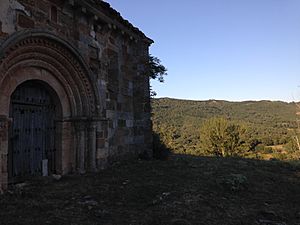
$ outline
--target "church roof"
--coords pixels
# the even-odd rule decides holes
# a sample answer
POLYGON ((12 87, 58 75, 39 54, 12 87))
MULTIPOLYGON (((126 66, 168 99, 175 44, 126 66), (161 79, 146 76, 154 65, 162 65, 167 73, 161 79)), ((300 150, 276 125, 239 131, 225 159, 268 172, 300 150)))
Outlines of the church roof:
MULTIPOLYGON (((84 1, 78 1, 78 3, 83 3, 81 4, 86 5, 89 10, 95 9, 100 12, 103 13, 101 19, 107 20, 106 21, 106 22, 114 24, 116 27, 124 31, 135 34, 144 39, 144 41, 148 42, 149 44, 153 43, 153 40, 152 40, 146 36, 143 32, 133 25, 127 20, 123 18, 121 14, 116 10, 112 8, 110 4, 104 1, 100 0, 88 0, 84 1)), ((95 11, 95 15, 99 15, 96 13, 95 11)))

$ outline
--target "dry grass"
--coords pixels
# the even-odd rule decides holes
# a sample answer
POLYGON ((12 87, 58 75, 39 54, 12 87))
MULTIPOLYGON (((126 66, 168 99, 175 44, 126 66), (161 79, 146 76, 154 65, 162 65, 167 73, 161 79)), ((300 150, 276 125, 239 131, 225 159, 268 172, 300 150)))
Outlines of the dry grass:
POLYGON ((135 161, 115 165, 111 168, 98 174, 91 174, 84 176, 70 176, 64 177, 59 181, 54 181, 50 178, 44 179, 39 178, 29 182, 27 186, 17 188, 4 195, 0 196, 0 225, 107 225, 130 224, 134 225, 183 224, 250 224, 284 224, 293 225, 300 224, 300 167, 296 164, 292 164, 276 161, 264 161, 226 158, 206 158, 186 156, 173 156, 167 161, 135 161))

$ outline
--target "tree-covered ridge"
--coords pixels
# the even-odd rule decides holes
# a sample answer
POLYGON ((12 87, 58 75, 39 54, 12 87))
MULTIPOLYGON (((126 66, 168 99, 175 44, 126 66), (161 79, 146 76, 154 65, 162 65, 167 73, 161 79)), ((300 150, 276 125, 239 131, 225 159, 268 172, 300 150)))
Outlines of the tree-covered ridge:
POLYGON ((297 128, 296 116, 297 110, 296 103, 289 103, 278 101, 255 101, 233 102, 219 100, 197 101, 172 99, 168 98, 152 99, 153 125, 154 131, 160 135, 161 139, 167 147, 171 148, 174 152, 182 152, 193 153, 196 151, 201 151, 200 135, 203 124, 208 118, 221 117, 242 124, 246 129, 244 138, 249 147, 255 143, 255 147, 264 146, 285 145, 291 142, 293 129, 297 128))
POLYGON ((289 103, 278 101, 256 101, 234 102, 219 100, 197 101, 172 99, 168 98, 152 99, 152 106, 155 120, 162 116, 166 116, 170 119, 181 118, 181 122, 185 120, 185 117, 193 117, 199 119, 204 119, 219 116, 224 116, 233 119, 247 121, 253 123, 262 123, 271 125, 275 127, 280 126, 285 126, 292 122, 292 124, 295 122, 297 109, 295 103, 289 103))

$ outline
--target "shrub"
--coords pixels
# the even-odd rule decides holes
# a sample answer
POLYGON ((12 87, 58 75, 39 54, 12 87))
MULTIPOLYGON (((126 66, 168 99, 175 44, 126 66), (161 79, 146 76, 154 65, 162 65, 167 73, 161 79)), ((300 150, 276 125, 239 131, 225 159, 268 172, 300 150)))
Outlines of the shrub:
POLYGON ((242 174, 231 174, 226 177, 222 178, 219 182, 223 187, 231 191, 236 192, 246 189, 248 185, 248 181, 247 177, 242 174))
POLYGON ((153 157, 156 159, 163 160, 167 160, 169 156, 170 152, 170 151, 162 141, 161 142, 160 135, 154 132, 153 133, 153 157))
POLYGON ((223 157, 239 155, 245 146, 243 146, 244 142, 241 137, 245 130, 238 124, 232 122, 224 118, 213 118, 207 120, 204 124, 201 130, 201 136, 200 134, 202 148, 203 148, 210 154, 223 157))

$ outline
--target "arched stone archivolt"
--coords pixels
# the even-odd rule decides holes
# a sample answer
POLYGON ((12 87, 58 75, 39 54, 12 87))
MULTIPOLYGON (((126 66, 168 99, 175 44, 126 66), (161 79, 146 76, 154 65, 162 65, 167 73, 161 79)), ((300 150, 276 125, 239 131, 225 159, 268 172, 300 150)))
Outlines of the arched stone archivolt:
POLYGON ((91 74, 80 54, 67 42, 58 38, 52 34, 35 31, 31 31, 30 33, 26 32, 15 33, 13 37, 9 38, 0 50, 2 57, 0 55, 0 87, 2 86, 2 82, 12 73, 19 69, 31 67, 35 64, 39 67, 51 72, 52 75, 69 91, 68 95, 71 99, 72 115, 74 117, 90 117, 97 116, 100 106, 96 106, 100 101, 95 85, 96 82, 92 80, 91 74))
POLYGON ((2 84, 2 88, 0 92, 0 101, 2 105, 0 115, 9 115, 10 98, 16 88, 23 83, 27 81, 32 81, 36 80, 38 81, 42 81, 50 86, 56 94, 58 98, 60 107, 62 110, 62 114, 63 118, 70 118, 72 113, 71 114, 70 99, 68 98, 68 94, 65 89, 58 80, 52 78, 52 74, 46 70, 42 69, 41 67, 33 66, 26 66, 28 67, 20 68, 16 71, 12 71, 12 73, 3 80, 2 84))
POLYGON ((11 96, 15 89, 24 82, 32 80, 40 81, 46 84, 55 92, 62 111, 59 123, 59 132, 61 139, 58 147, 60 150, 58 162, 58 170, 62 173, 67 173, 73 170, 78 170, 82 172, 88 169, 92 170, 96 170, 96 127, 95 118, 100 118, 101 112, 100 101, 95 82, 88 67, 79 53, 71 44, 47 32, 35 31, 27 31, 17 32, 7 39, 0 47, 0 188, 6 188, 8 177, 7 169, 9 141, 9 125, 11 122, 9 115, 11 96))

